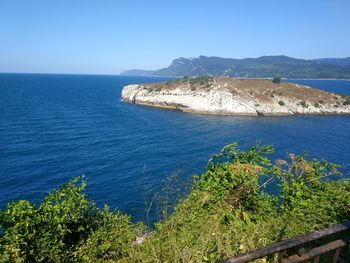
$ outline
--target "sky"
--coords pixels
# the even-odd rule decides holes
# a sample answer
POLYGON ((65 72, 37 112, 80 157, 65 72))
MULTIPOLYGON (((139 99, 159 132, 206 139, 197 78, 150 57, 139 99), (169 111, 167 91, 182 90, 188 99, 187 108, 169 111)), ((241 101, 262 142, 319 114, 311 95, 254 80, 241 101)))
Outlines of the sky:
POLYGON ((153 0, 94 0, 0 0, 0 72, 103 74, 118 74, 125 69, 157 69, 169 66, 171 61, 179 57, 216 56, 231 58, 259 57, 265 55, 283 55, 307 59, 327 57, 350 57, 350 0, 210 0, 175 0, 171 1, 161 0, 157 1, 153 0))

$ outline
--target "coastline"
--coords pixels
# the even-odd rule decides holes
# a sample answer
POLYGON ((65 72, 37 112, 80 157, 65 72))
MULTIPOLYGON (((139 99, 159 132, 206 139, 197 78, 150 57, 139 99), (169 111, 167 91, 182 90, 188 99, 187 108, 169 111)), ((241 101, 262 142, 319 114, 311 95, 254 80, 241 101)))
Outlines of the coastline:
POLYGON ((276 84, 269 80, 220 78, 203 78, 191 78, 179 79, 165 83, 149 83, 140 85, 136 84, 125 86, 122 91, 122 98, 124 102, 146 106, 167 109, 178 110, 183 112, 210 115, 235 116, 280 116, 303 115, 350 115, 350 97, 338 94, 328 92, 293 83, 283 82, 276 84), (207 83, 203 82, 206 79, 207 83))
MULTIPOLYGON (((203 111, 197 111, 189 109, 182 108, 174 106, 166 105, 155 104, 143 103, 141 102, 136 105, 149 108, 155 108, 159 109, 176 111, 189 114, 203 115, 212 116, 224 116, 247 117, 261 117, 259 116, 268 117, 278 117, 301 116, 350 116, 350 113, 345 113, 339 112, 341 113, 324 112, 320 113, 314 112, 309 112, 301 114, 299 113, 292 113, 288 114, 281 112, 282 113, 272 114, 264 114, 258 115, 260 114, 238 113, 217 112, 203 111)), ((122 99, 120 100, 123 102, 129 104, 136 104, 122 99)))

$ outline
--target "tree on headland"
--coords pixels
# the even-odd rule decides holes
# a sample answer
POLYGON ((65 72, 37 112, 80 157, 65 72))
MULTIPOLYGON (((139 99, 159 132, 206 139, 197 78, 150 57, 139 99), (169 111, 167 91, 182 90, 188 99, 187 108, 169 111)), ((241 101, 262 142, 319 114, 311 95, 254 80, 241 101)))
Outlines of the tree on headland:
POLYGON ((277 76, 275 76, 272 81, 274 83, 280 83, 281 81, 281 77, 277 76))

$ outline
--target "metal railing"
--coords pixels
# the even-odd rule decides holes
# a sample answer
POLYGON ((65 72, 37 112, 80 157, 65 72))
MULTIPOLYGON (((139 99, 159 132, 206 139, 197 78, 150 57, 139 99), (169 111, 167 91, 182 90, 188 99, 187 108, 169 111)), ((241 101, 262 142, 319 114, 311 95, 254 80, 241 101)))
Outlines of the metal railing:
MULTIPOLYGON (((350 220, 341 224, 337 224, 321 230, 286 240, 278 242, 277 243, 242 254, 230 259, 219 261, 222 263, 241 263, 250 262, 255 260, 274 256, 272 255, 277 255, 277 259, 273 262, 292 263, 303 262, 313 260, 314 263, 318 263, 321 256, 330 252, 335 251, 330 262, 335 263, 338 261, 342 248, 349 246, 350 238, 350 220), (305 248, 308 244, 319 241, 321 239, 331 237, 338 234, 345 234, 345 237, 332 241, 327 242, 312 248, 305 248), (298 249, 296 253, 289 256, 287 251, 292 251, 298 249)), ((350 262, 350 258, 347 258, 345 262, 350 262)), ((349 257, 349 251, 347 256, 349 257)))

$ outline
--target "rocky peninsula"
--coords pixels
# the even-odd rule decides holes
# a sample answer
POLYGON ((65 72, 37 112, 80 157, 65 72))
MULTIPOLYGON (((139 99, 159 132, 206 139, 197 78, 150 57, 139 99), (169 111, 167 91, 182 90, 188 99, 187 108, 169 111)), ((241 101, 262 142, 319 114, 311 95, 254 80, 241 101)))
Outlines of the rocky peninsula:
POLYGON ((175 109, 187 112, 207 114, 224 115, 265 116, 277 116, 307 114, 314 114, 318 115, 331 114, 350 114, 350 97, 345 95, 331 93, 306 86, 290 83, 275 83, 271 80, 253 79, 236 79, 225 77, 200 77, 194 78, 184 77, 184 78, 162 83, 157 83, 137 84, 125 86, 122 91, 122 99, 127 102, 137 104, 156 107, 175 109))

